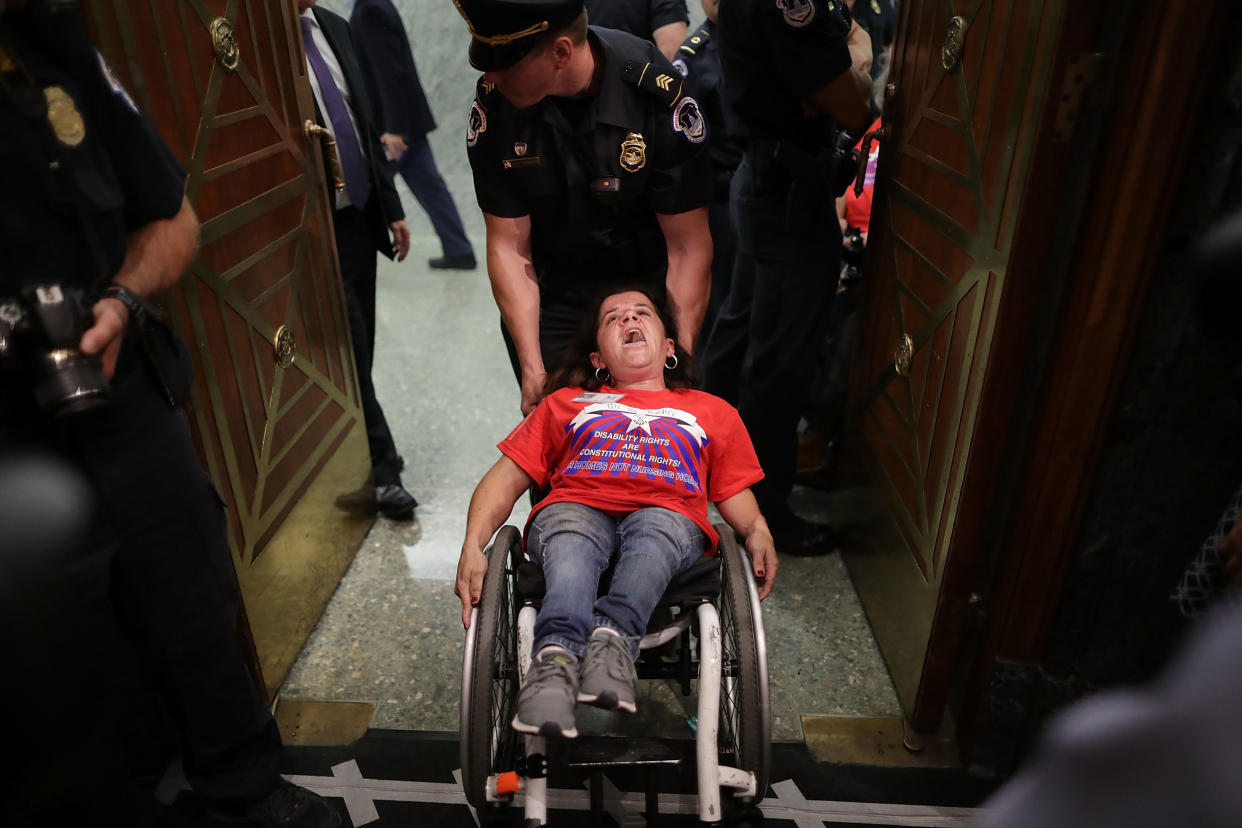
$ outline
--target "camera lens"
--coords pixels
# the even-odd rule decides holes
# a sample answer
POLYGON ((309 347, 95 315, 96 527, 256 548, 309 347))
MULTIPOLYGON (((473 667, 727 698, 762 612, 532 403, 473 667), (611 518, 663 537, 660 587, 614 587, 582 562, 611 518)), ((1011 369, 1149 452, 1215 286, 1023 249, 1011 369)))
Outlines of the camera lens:
POLYGON ((35 398, 40 407, 57 418, 79 414, 105 407, 109 404, 109 387, 103 373, 101 360, 97 357, 85 355, 75 349, 57 349, 38 354, 33 374, 38 377, 34 390, 35 398))

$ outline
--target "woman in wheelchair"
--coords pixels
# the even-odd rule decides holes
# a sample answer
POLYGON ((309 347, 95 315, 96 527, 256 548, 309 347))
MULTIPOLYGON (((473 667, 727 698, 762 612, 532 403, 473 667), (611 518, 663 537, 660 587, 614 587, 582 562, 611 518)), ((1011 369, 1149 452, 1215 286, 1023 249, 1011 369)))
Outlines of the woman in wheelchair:
POLYGON ((456 582, 466 628, 480 595, 488 564, 483 550, 523 492, 534 486, 549 492, 533 509, 526 530, 526 552, 543 570, 547 591, 535 625, 534 661, 519 695, 512 726, 518 732, 576 738, 574 703, 635 712, 634 662, 651 614, 670 580, 705 554, 713 554, 719 539, 708 518, 708 501, 714 502, 725 522, 745 539, 761 599, 771 591, 778 564, 771 534, 749 487, 763 477, 750 440, 736 410, 720 399, 693 388, 691 358, 679 345, 671 313, 642 287, 604 296, 570 345, 562 368, 549 379, 549 395, 499 446, 502 456, 481 481, 472 496, 456 582), (598 595, 601 575, 611 563, 614 572, 606 593, 598 595))

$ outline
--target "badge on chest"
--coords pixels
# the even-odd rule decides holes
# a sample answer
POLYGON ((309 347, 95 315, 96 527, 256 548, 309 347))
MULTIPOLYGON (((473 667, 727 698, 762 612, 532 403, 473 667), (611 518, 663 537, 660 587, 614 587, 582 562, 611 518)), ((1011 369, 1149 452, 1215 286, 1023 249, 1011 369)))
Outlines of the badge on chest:
POLYGON ((641 133, 629 132, 621 144, 620 149, 619 165, 626 171, 631 173, 638 172, 646 165, 646 144, 641 133))

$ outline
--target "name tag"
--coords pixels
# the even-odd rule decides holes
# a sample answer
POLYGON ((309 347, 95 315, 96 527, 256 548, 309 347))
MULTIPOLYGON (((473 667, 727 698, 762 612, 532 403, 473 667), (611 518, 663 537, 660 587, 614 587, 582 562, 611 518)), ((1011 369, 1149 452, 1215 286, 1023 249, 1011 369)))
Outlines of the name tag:
POLYGON ((613 394, 594 392, 586 392, 574 398, 571 402, 594 403, 606 403, 617 402, 623 398, 626 394, 613 394))
POLYGON ((527 158, 522 158, 504 159, 502 162, 504 168, 507 169, 536 166, 540 165, 540 156, 534 156, 527 158))

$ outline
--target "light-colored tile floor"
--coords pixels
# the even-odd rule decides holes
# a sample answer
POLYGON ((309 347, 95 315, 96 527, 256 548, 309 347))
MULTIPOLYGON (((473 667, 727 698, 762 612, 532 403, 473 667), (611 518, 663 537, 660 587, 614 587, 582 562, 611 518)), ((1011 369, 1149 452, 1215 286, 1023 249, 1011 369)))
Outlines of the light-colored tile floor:
MULTIPOLYGON (((499 455, 494 446, 519 420, 517 392, 500 336, 498 316, 485 272, 430 271, 424 262, 440 252, 433 236, 418 235, 407 263, 396 265, 381 259, 375 384, 400 449, 408 462, 404 481, 420 502, 417 525, 376 522, 281 691, 284 698, 371 701, 377 704, 372 727, 457 731, 462 639, 459 608, 452 584, 472 488, 499 455)), ((901 710, 854 590, 839 556, 783 560, 775 592, 765 605, 775 739, 801 740, 800 714, 897 717, 901 710)), ((639 700, 649 713, 627 722, 592 713, 590 728, 688 736, 684 720, 694 705, 665 683, 652 683, 639 700)), ((522 526, 529 507, 521 500, 510 521, 522 526)))

